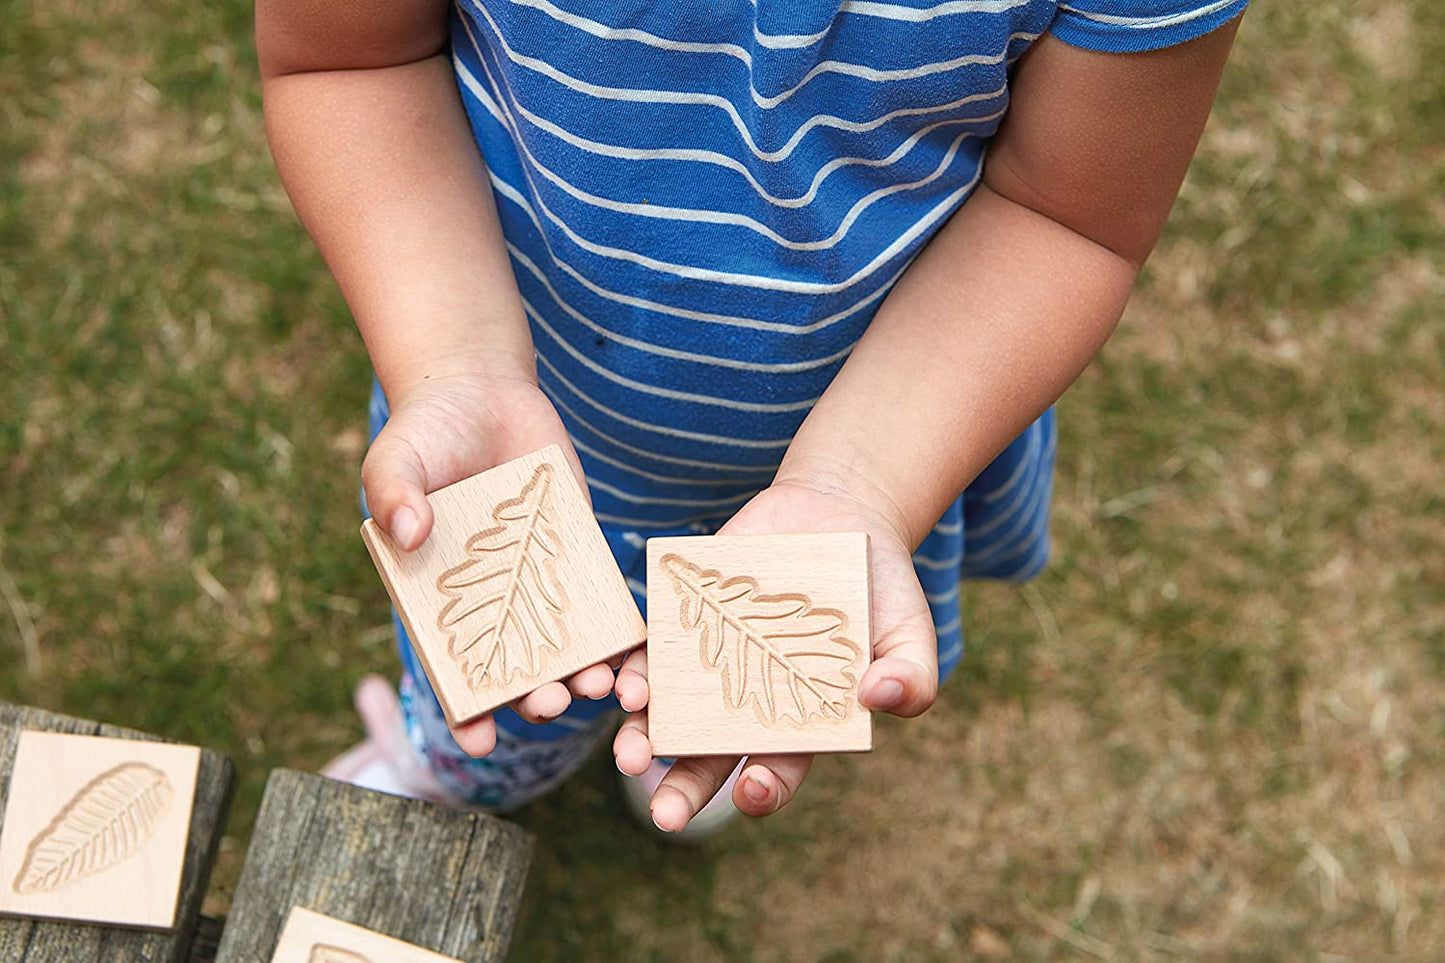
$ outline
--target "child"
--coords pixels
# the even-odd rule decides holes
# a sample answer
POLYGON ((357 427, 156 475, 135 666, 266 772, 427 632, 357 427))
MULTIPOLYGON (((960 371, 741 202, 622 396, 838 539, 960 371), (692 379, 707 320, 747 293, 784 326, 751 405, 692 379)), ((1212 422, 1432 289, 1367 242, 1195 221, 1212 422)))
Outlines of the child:
MULTIPOLYGON (((432 519, 424 493, 553 442, 561 444, 585 485, 619 563, 642 602, 644 539, 658 534, 863 530, 871 534, 875 659, 859 687, 864 706, 906 717, 924 712, 963 651, 957 588, 961 577, 1029 578, 1043 565, 1054 442, 1051 406, 1108 337, 1165 220, 1207 115, 1245 0, 708 0, 686 4, 608 0, 376 0, 259 0, 257 26, 268 130, 282 179, 350 305, 374 363, 373 442, 361 471, 369 511, 408 550, 426 540, 432 519)), ((645 653, 541 687, 508 709, 449 733, 400 627, 403 711, 386 685, 369 679, 357 696, 371 738, 329 771, 385 788, 494 807, 516 806, 562 781, 613 727, 615 698, 630 714, 614 738, 614 756, 660 829, 680 832, 730 780, 708 820, 777 811, 799 789, 809 758, 693 759, 665 767, 647 752, 645 653)))

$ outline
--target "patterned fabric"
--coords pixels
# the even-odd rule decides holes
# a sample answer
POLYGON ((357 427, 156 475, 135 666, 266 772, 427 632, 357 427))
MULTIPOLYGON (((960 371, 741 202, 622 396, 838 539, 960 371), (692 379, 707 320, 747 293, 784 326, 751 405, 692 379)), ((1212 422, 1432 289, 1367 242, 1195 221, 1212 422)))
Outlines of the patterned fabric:
MULTIPOLYGON (((556 406, 582 458, 598 519, 635 593, 643 592, 643 544, 652 535, 713 532, 771 478, 798 427, 860 338, 891 286, 980 181, 986 147, 1008 108, 1010 66, 1046 30, 1069 43, 1101 50, 1140 50, 1186 41, 1238 14, 1248 0, 963 0, 887 2, 864 0, 726 0, 670 4, 623 0, 461 0, 452 18, 452 52, 459 90, 487 166, 537 351, 540 385, 556 406)), ((1028 579, 1044 564, 1055 433, 1052 411, 1016 440, 945 514, 914 557, 939 636, 941 674, 951 673, 963 650, 957 587, 962 577, 1028 579)), ((467 796, 490 804, 518 802, 550 786, 582 758, 612 721, 608 704, 579 704, 557 723, 532 728, 504 711, 500 749, 480 763, 460 757, 403 642, 412 680, 405 687, 414 738, 440 774, 467 796)), ((386 416, 378 391, 373 424, 386 416)))

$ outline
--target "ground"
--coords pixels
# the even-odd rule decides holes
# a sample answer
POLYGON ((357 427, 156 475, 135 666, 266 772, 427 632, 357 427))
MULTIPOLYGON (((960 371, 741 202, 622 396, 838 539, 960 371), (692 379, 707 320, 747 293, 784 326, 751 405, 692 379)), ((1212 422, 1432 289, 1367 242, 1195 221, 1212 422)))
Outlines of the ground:
MULTIPOLYGON (((1213 118, 1166 234, 1116 337, 1063 403, 1053 564, 1033 585, 966 588, 967 659, 932 713, 917 722, 881 721, 872 755, 824 759, 787 815, 745 825, 700 850, 662 847, 623 814, 610 761, 600 757, 559 793, 515 815, 540 838, 514 957, 522 960, 803 961, 1004 959, 1425 960, 1445 956, 1445 826, 1439 815, 1445 728, 1445 324, 1445 7, 1425 0, 1271 0, 1248 14, 1213 118)), ((395 670, 385 597, 355 529, 368 365, 343 304, 288 207, 264 145, 247 3, 0 0, 0 646, 0 696, 165 733, 231 753, 243 783, 208 908, 225 910, 269 768, 315 768, 358 736, 348 689, 366 670, 395 670)))

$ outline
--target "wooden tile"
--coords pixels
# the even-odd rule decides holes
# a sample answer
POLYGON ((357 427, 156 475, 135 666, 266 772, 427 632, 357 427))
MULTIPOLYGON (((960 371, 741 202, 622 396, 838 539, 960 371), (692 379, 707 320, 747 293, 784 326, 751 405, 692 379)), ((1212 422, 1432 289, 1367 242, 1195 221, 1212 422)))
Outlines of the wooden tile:
POLYGON ((331 917, 298 906, 291 909, 271 963, 460 963, 460 961, 331 917))
POLYGON ((173 927, 200 757, 198 747, 27 730, 21 734, 0 836, 0 913, 162 929, 173 927))
POLYGON ((863 751, 871 749, 871 716, 857 703, 857 688, 871 656, 871 631, 867 535, 843 534, 652 538, 648 543, 648 619, 649 733, 654 756, 863 751))
POLYGON ((397 549, 387 533, 369 519, 362 527, 363 538, 412 639, 450 723, 459 724, 504 705, 538 687, 642 643, 645 625, 574 475, 555 445, 434 492, 428 498, 436 516, 433 531, 421 548, 408 555, 397 549))

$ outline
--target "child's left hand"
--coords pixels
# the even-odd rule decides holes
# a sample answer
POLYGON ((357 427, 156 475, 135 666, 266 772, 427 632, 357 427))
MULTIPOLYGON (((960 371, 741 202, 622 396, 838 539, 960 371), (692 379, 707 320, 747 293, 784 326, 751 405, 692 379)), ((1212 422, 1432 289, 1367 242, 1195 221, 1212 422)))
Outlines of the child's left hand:
MULTIPOLYGON (((859 531, 869 533, 872 591, 873 659, 860 684, 860 701, 865 708, 907 717, 917 716, 934 704, 938 687, 937 647, 932 616, 912 563, 912 554, 898 528, 884 514, 851 495, 790 481, 773 485, 750 500, 718 533, 727 535, 859 531)), ((699 757, 678 760, 660 784, 651 802, 651 817, 660 829, 680 832, 721 787, 739 761, 737 757, 699 757)), ((812 755, 761 755, 751 757, 734 788, 733 802, 745 815, 762 816, 777 811, 793 798, 812 764, 812 755)), ((617 675, 615 690, 620 703, 631 713, 614 739, 614 752, 619 770, 630 775, 641 775, 651 763, 645 708, 648 700, 645 648, 630 654, 617 675)))

